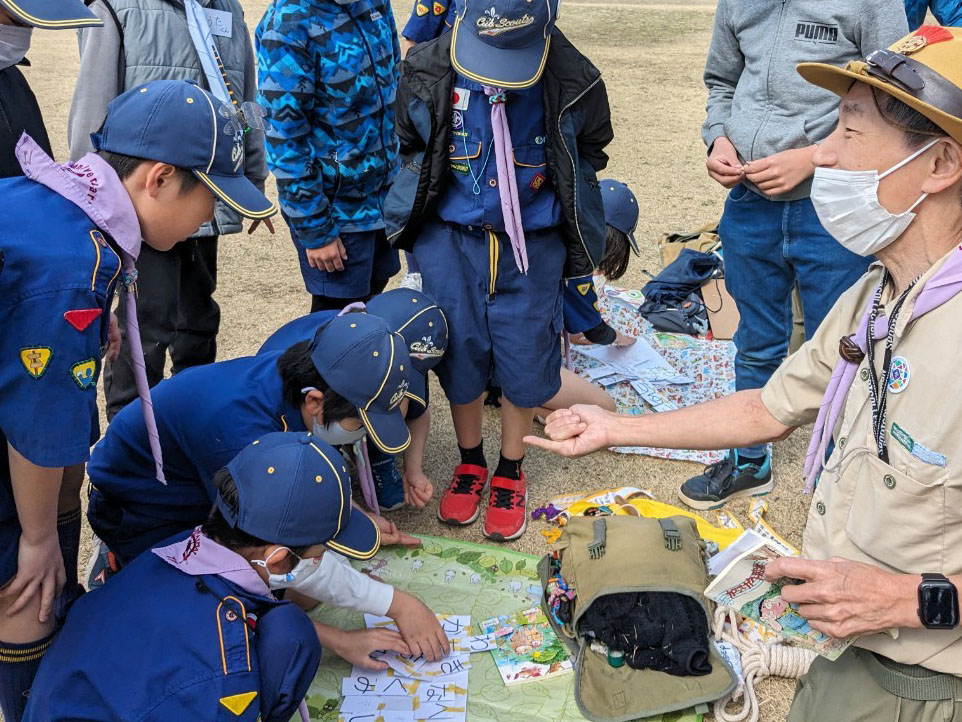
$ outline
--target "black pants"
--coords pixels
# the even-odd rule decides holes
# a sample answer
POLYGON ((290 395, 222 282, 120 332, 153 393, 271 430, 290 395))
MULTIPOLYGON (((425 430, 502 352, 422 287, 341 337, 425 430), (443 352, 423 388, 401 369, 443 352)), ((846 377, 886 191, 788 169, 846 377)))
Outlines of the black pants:
POLYGON ((324 310, 340 310, 352 303, 359 302, 367 302, 374 296, 380 294, 384 289, 390 279, 378 280, 374 279, 371 283, 371 293, 365 296, 353 298, 339 298, 317 295, 312 295, 311 313, 324 310))
MULTIPOLYGON (((214 236, 186 240, 167 252, 158 252, 144 243, 137 263, 138 275, 137 311, 148 382, 152 387, 162 380, 168 351, 171 357, 173 374, 189 367, 214 362, 216 354, 216 338, 220 321, 220 309, 212 296, 216 288, 216 262, 218 238, 214 236)), ((129 346, 126 340, 125 303, 122 299, 117 314, 123 338, 120 356, 117 362, 107 367, 104 376, 108 421, 124 406, 138 397, 129 346)))

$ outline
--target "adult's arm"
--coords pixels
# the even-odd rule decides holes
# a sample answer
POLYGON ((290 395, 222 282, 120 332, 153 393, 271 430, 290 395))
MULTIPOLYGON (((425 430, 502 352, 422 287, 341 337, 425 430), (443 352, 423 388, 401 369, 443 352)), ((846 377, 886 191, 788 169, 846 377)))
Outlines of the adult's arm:
POLYGON ((744 69, 745 61, 732 25, 730 17, 729 0, 719 0, 715 13, 713 33, 704 71, 704 82, 708 89, 707 116, 702 129, 702 137, 709 150, 717 138, 727 135, 725 125, 730 117, 732 101, 738 81, 744 69))
POLYGON ((669 412, 636 416, 612 413, 595 406, 578 405, 556 411, 548 417, 545 429, 546 439, 534 436, 525 436, 525 442, 569 457, 577 457, 614 446, 646 446, 664 448, 725 449, 759 444, 786 438, 795 428, 780 423, 763 404, 760 390, 747 390, 707 402, 669 412))
POLYGON ((856 27, 856 41, 863 58, 877 49, 887 48, 908 33, 909 29, 904 0, 862 0, 858 13, 859 17, 856 27))

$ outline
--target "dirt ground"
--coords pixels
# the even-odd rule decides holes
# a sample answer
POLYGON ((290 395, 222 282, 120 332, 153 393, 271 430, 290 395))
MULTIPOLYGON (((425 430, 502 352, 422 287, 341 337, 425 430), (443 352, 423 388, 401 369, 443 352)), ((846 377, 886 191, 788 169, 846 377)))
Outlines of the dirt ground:
MULTIPOLYGON (((638 289, 645 281, 644 270, 658 271, 657 238, 663 231, 693 229, 719 217, 725 192, 707 177, 704 166, 705 150, 699 134, 707 95, 701 79, 710 38, 714 4, 689 0, 668 2, 571 0, 562 3, 559 26, 602 71, 608 90, 616 138, 608 150, 611 160, 605 175, 628 182, 642 206, 637 234, 642 244, 642 257, 634 260, 623 284, 638 289)), ((218 299, 223 311, 219 355, 223 360, 252 352, 279 325, 310 310, 289 236, 279 216, 275 237, 264 231, 221 239, 218 299)), ((627 484, 650 489, 659 500, 674 502, 677 486, 701 468, 694 464, 603 452, 584 459, 571 461, 533 450, 526 461, 532 509, 551 496, 627 484)), ((57 157, 66 158, 66 122, 78 63, 76 40, 71 32, 36 31, 30 57, 34 65, 25 72, 38 97, 57 157)), ((800 472, 806 435, 800 431, 792 438, 775 446, 776 491, 770 496, 769 521, 792 542, 799 545, 809 498, 801 495, 800 472)), ((440 488, 458 459, 454 436, 441 391, 434 381, 435 406, 425 468, 440 488)), ((481 542, 480 524, 457 530, 437 522, 434 504, 423 512, 399 511, 391 517, 408 532, 450 536, 481 542)), ((795 683, 771 679, 760 685, 761 720, 772 722, 785 719, 795 683)), ((543 554, 542 522, 534 522, 524 537, 511 545, 522 551, 543 554)), ((498 447, 497 411, 487 410, 485 419, 488 456, 494 456, 498 447)), ((252 32, 268 3, 264 0, 242 0, 252 32)), ((747 502, 732 503, 730 510, 746 522, 747 502)), ((403 0, 394 10, 402 25, 411 6, 403 0)))

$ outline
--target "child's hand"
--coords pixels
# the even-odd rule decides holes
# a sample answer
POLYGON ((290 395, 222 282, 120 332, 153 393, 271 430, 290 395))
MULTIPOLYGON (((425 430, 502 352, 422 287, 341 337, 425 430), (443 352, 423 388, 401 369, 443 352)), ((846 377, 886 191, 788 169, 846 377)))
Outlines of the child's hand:
POLYGON ((450 652, 449 642, 435 615, 423 602, 401 590, 395 589, 394 599, 387 615, 394 619, 406 644, 414 655, 423 655, 428 661, 435 662, 450 652))
POLYGON ((407 655, 411 655, 411 649, 398 632, 388 629, 365 629, 359 630, 345 631, 331 650, 346 661, 365 669, 374 670, 381 670, 389 668, 385 662, 374 659, 370 656, 375 651, 393 651, 407 655))
POLYGON ((405 503, 419 509, 424 507, 430 501, 433 496, 434 488, 429 478, 425 475, 423 471, 419 470, 417 471, 405 471, 403 477, 404 493, 405 503))
POLYGON ((711 152, 708 157, 706 164, 709 176, 725 188, 731 188, 741 182, 744 174, 742 167, 738 159, 737 151, 727 137, 721 136, 714 141, 711 152))
POLYGON ((591 341, 586 338, 583 333, 578 333, 569 335, 569 340, 572 345, 585 345, 583 346, 593 345, 591 341))
POLYGON ((379 529, 381 534, 381 546, 400 545, 413 548, 421 546, 421 540, 403 532, 393 523, 381 516, 369 514, 370 518, 375 522, 379 529))
POLYGON ((612 345, 619 348, 623 347, 627 347, 632 345, 636 342, 636 338, 631 336, 626 335, 620 332, 616 332, 616 337, 612 345))
POLYGON ((789 192, 813 174, 815 169, 813 158, 815 145, 809 147, 784 151, 752 162, 743 167, 746 177, 766 194, 777 195, 789 192))

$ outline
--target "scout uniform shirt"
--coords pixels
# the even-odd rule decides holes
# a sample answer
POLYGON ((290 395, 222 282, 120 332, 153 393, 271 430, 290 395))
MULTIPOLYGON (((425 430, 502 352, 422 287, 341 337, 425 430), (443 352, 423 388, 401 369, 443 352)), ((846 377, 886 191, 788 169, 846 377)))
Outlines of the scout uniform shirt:
POLYGON ((566 331, 571 334, 584 333, 604 323, 600 313, 597 295, 592 274, 564 279, 563 284, 563 304, 564 326, 566 331))
MULTIPOLYGON (((962 573, 962 381, 959 370, 962 348, 959 320, 962 315, 962 294, 910 322, 914 305, 924 284, 952 254, 948 254, 920 278, 908 295, 897 318, 887 396, 887 433, 889 464, 880 460, 872 429, 873 417, 867 357, 860 362, 834 431, 835 448, 822 471, 811 504, 804 535, 803 556, 816 559, 839 557, 869 564, 891 572, 917 575, 926 572, 954 575, 962 573)), ((783 363, 762 391, 762 402, 782 425, 797 427, 814 421, 839 355, 839 339, 854 333, 873 297, 884 273, 877 263, 836 304, 810 341, 783 363)), ((962 627, 951 630, 904 629, 860 637, 855 644, 901 663, 919 665, 933 671, 962 676, 962 627)), ((895 303, 892 281, 886 287, 879 316, 889 316, 895 303)), ((885 340, 875 342, 876 374, 880 373, 885 340)))
POLYGON ((87 516, 96 534, 124 564, 164 538, 205 521, 215 497, 213 476, 253 440, 274 431, 305 431, 301 413, 283 400, 281 379, 276 366, 281 351, 187 369, 159 383, 152 391, 154 411, 164 456, 165 485, 157 483, 139 399, 131 403, 116 416, 92 454, 88 472, 93 487, 87 516))
POLYGON ((453 27, 456 11, 456 6, 454 0, 416 0, 410 16, 401 34, 405 38, 416 43, 422 43, 436 38, 448 31, 453 27))
POLYGON ((0 449, 0 586, 15 574, 20 532, 8 463, 7 442, 31 463, 45 467, 65 467, 85 462, 99 434, 96 386, 101 368, 101 352, 107 341, 110 306, 120 273, 120 259, 104 235, 77 205, 37 182, 23 177, 0 180, 0 194, 3 198, 0 214, 0 449))
MULTIPOLYGON (((451 180, 436 210, 442 220, 466 227, 498 231, 505 231, 495 159, 493 153, 494 137, 491 120, 491 106, 482 85, 456 74, 452 103, 451 134, 449 149, 451 180)), ((528 89, 508 91, 506 109, 513 148, 514 162, 523 228, 527 232, 553 228, 562 221, 560 202, 546 175, 545 134, 543 91, 540 82, 528 89)))
POLYGON ((220 545, 197 530, 182 533, 134 562, 107 585, 80 598, 73 606, 63 629, 45 656, 32 687, 24 722, 71 722, 75 720, 137 720, 141 722, 245 722, 290 720, 316 672, 322 654, 313 625, 304 612, 289 602, 278 602, 244 558, 220 545))

